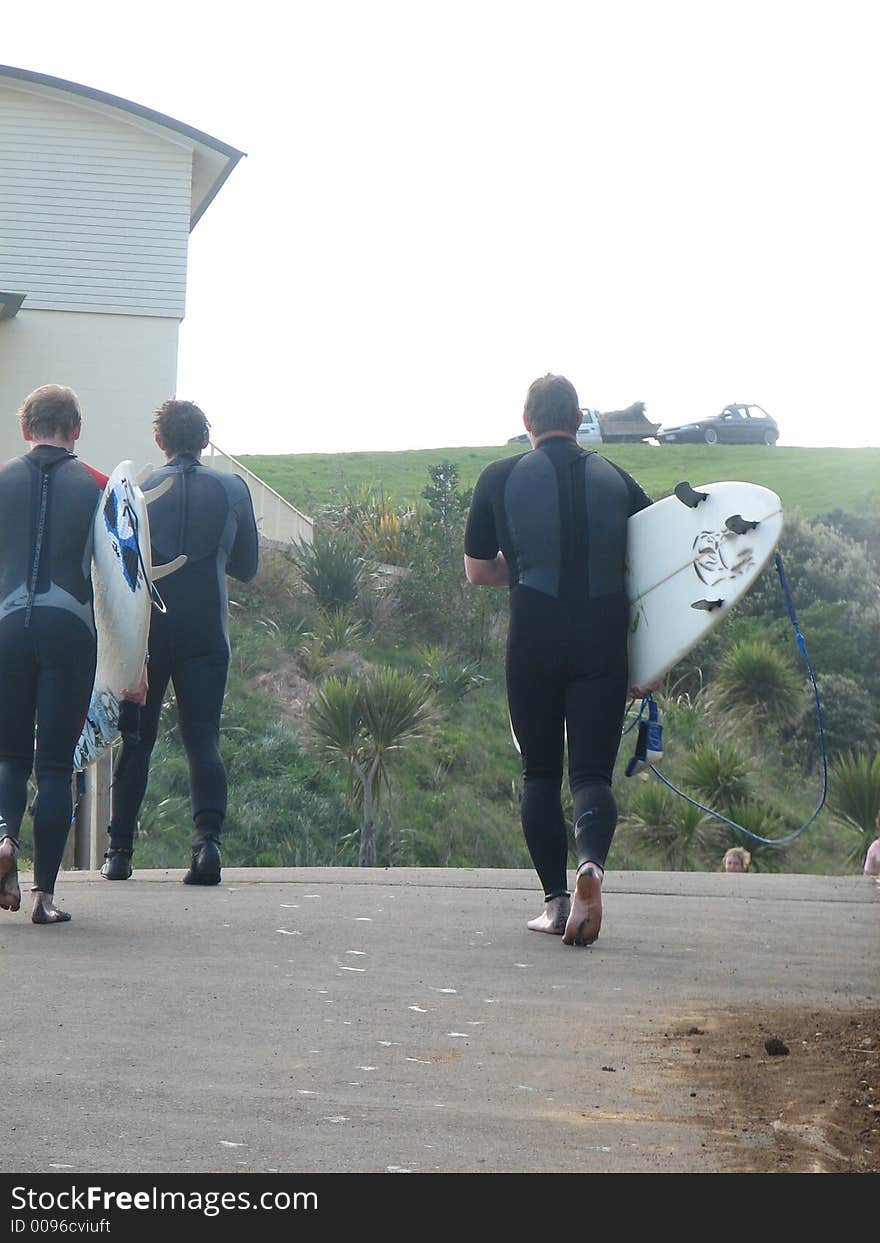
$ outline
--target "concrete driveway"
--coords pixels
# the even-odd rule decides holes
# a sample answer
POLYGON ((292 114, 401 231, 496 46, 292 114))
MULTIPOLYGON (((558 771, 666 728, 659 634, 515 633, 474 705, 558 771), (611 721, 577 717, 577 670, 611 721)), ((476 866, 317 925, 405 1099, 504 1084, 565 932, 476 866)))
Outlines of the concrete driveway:
POLYGON ((208 1172, 701 1171, 713 1168, 705 1142, 705 1101, 695 1100, 663 1037, 714 1007, 797 1005, 847 1010, 877 1005, 880 894, 870 878, 662 873, 608 873, 603 934, 592 949, 570 948, 524 927, 541 905, 531 872, 491 870, 226 869, 219 889, 183 887, 180 872, 137 872, 129 883, 107 883, 94 873, 66 872, 56 894, 74 922, 50 929, 31 926, 26 913, 0 915, 0 974, 9 1003, 0 1038, 7 1078, 6 1099, 17 1101, 15 1124, 0 1131, 0 1163, 15 1172, 208 1172))

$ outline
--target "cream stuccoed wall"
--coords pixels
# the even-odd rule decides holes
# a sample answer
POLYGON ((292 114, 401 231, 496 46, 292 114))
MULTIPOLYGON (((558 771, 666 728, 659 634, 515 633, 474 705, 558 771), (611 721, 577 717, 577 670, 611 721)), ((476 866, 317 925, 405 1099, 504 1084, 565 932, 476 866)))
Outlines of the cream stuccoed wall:
MULTIPOLYGON (((163 459, 152 436, 152 413, 166 398, 175 396, 179 321, 169 317, 33 310, 22 308, 14 318, 0 321, 0 462, 28 451, 20 433, 16 413, 27 394, 44 383, 66 384, 77 392, 83 409, 83 431, 76 450, 83 460, 108 473, 121 461, 131 459, 138 469, 147 464, 159 465, 163 459)), ((198 395, 183 394, 194 401, 198 395)))

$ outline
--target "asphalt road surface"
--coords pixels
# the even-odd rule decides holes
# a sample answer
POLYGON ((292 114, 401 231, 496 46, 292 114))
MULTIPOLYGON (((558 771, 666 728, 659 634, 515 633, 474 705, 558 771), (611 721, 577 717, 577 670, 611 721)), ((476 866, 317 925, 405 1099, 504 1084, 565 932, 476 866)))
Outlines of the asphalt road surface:
POLYGON ((542 904, 531 872, 492 870, 225 869, 218 889, 183 887, 180 872, 138 872, 126 883, 107 883, 93 873, 63 873, 55 897, 74 919, 62 927, 34 927, 26 913, 0 913, 0 979, 8 1002, 0 1036, 5 1073, 6 1124, 0 1132, 0 1166, 19 1173, 94 1172, 696 1172, 717 1169, 718 1152, 705 1142, 712 1103, 695 1093, 668 1039, 719 1009, 793 1006, 847 1013, 878 1005, 880 894, 871 878, 677 873, 608 873, 602 934, 592 948, 564 947, 559 939, 525 929, 542 904))

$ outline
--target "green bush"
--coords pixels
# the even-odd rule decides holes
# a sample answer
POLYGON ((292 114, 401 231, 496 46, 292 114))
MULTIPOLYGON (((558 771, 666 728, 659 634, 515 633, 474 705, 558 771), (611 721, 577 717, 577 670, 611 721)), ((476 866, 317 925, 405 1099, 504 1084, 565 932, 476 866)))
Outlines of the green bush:
POLYGON ((468 584, 463 571, 464 534, 469 494, 458 489, 458 469, 448 462, 430 469, 431 481, 422 493, 429 506, 420 512, 411 529, 410 572, 398 582, 397 589, 402 611, 422 642, 451 645, 466 658, 479 661, 485 656, 493 638, 499 634, 506 613, 507 591, 473 587, 468 584))
POLYGON ((789 656, 780 652, 763 640, 744 640, 734 644, 720 661, 712 685, 715 706, 724 714, 740 720, 744 714, 752 715, 759 723, 791 721, 799 714, 802 700, 802 682, 789 656))
POLYGON ((859 862, 875 832, 877 818, 880 813, 880 750, 874 756, 852 752, 837 758, 829 768, 828 807, 834 817, 842 826, 856 835, 848 854, 848 862, 854 866, 859 862))
POLYGON ((320 606, 326 610, 345 609, 356 602, 360 585, 365 574, 365 563, 362 553, 350 539, 319 527, 315 532, 313 544, 301 541, 291 547, 290 557, 300 574, 305 587, 315 598, 320 606))
MULTIPOLYGON (((843 601, 869 608, 877 602, 876 585, 870 573, 866 573, 865 550, 843 533, 818 521, 810 521, 796 513, 787 517, 780 542, 786 577, 798 612, 815 602, 830 604, 843 601)), ((772 562, 737 607, 746 615, 783 618, 786 614, 785 600, 772 562)))
POLYGON ((862 512, 854 515, 837 508, 831 512, 820 516, 815 520, 831 528, 860 546, 864 551, 867 561, 873 568, 875 578, 880 578, 880 512, 862 512))
POLYGON ((654 779, 641 786, 623 820, 623 828, 642 845, 657 855, 662 867, 678 871, 693 870, 699 862, 709 825, 709 818, 700 810, 670 791, 654 779))
POLYGON ((459 701, 487 680, 477 672, 478 664, 472 661, 463 663, 455 658, 453 654, 439 644, 421 646, 415 650, 422 668, 422 675, 431 689, 440 701, 448 704, 459 701))
POLYGON ((700 746, 689 756, 684 771, 684 779, 690 792, 695 793, 703 801, 709 802, 715 809, 723 812, 733 804, 746 798, 749 793, 748 769, 749 763, 746 758, 734 745, 726 743, 707 743, 700 746))
POLYGON ((414 510, 408 506, 397 506, 381 487, 377 490, 363 483, 356 491, 346 490, 343 505, 327 510, 327 516, 333 525, 342 533, 348 534, 361 549, 373 560, 388 565, 402 566, 408 564, 408 529, 414 517, 414 510))
MULTIPOLYGON (((853 678, 842 674, 820 674, 817 678, 826 753, 830 759, 850 751, 874 752, 880 744, 880 724, 877 719, 875 702, 870 693, 853 678)), ((811 694, 797 723, 791 739, 792 753, 805 768, 812 769, 819 762, 820 754, 815 698, 811 694)))
MULTIPOLYGON (((355 854, 343 844, 357 825, 345 804, 343 789, 317 761, 303 752, 290 727, 275 720, 269 706, 235 687, 227 699, 221 743, 229 780, 229 804, 222 842, 224 862, 230 866, 269 866, 330 865, 354 862, 355 854)), ((193 829, 190 810, 188 772, 183 752, 174 730, 166 730, 156 746, 146 799, 141 810, 135 860, 139 867, 181 867, 188 858, 193 829)))
POLYGON ((316 637, 321 639, 324 650, 328 653, 352 649, 365 640, 367 631, 367 623, 361 618, 355 617, 349 609, 335 608, 323 612, 318 623, 316 637))
POLYGON ((431 691, 415 674, 379 666, 358 677, 327 677, 308 706, 306 716, 310 738, 317 752, 342 770, 348 780, 351 803, 362 807, 363 815, 358 860, 362 866, 373 866, 376 861, 374 807, 378 803, 381 789, 389 784, 388 766, 394 754, 425 735, 433 723, 434 715, 431 691))

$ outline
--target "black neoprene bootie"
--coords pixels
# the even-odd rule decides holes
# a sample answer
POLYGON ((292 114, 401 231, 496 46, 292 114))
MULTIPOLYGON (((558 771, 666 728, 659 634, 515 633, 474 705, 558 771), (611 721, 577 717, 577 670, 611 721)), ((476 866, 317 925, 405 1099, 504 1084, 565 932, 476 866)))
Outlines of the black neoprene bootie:
POLYGON ((190 867, 183 879, 183 883, 193 885, 218 885, 221 880, 221 857, 218 844, 212 840, 207 839, 193 846, 192 862, 190 867))
POLYGON ((132 874, 132 851, 112 847, 104 854, 105 861, 100 870, 100 874, 104 879, 113 880, 128 880, 132 874))

